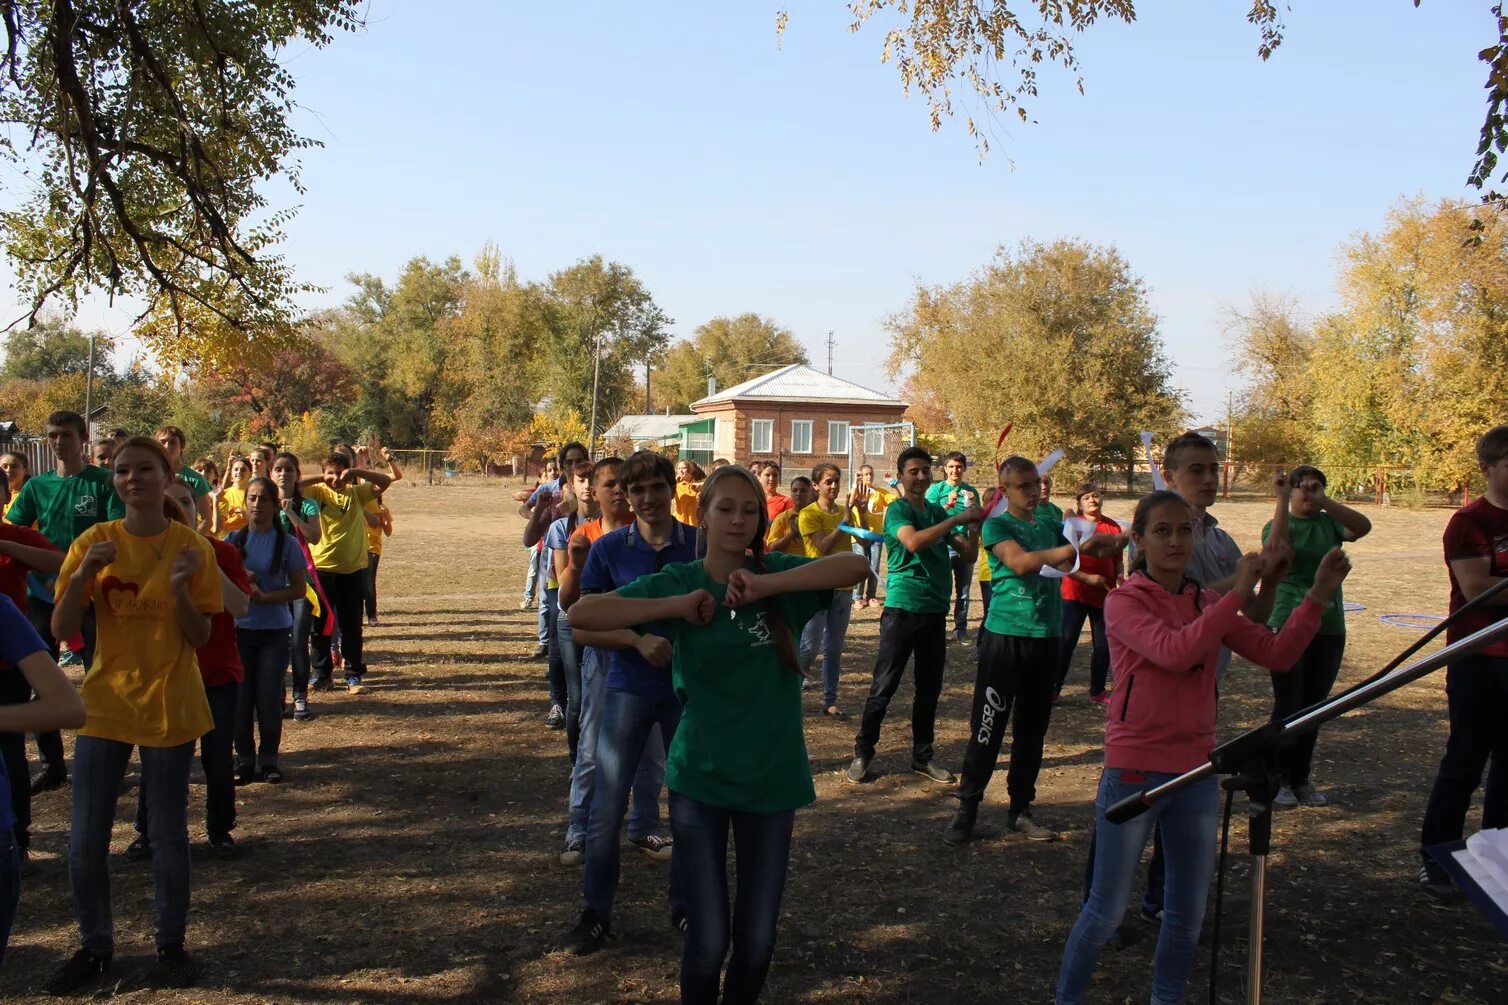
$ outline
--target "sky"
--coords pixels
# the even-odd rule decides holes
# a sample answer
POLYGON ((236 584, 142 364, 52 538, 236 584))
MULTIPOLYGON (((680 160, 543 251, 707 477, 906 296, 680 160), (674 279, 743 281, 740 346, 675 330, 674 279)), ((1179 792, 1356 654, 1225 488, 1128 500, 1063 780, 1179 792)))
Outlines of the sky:
MULTIPOLYGON (((677 338, 713 317, 755 311, 792 330, 822 369, 833 332, 835 375, 887 391, 897 386, 885 370, 886 316, 904 309, 915 286, 964 280, 1003 247, 1066 236, 1116 247, 1146 284, 1175 377, 1197 421, 1221 420, 1233 386, 1224 316, 1260 290, 1295 298, 1312 315, 1333 308, 1340 246, 1358 232, 1379 230, 1400 197, 1463 198, 1484 108, 1485 69, 1475 55, 1497 38, 1487 2, 1413 4, 1407 0, 1301 0, 1287 15, 1287 41, 1265 64, 1242 2, 1145 4, 1135 25, 1099 24, 1078 41, 1085 94, 1067 73, 1043 68, 1030 124, 996 118, 983 160, 959 117, 932 133, 924 99, 904 95, 896 68, 880 63, 884 21, 851 34, 845 4, 789 2, 790 24, 778 44, 774 24, 780 0, 529 3, 369 0, 366 28, 323 49, 290 49, 301 131, 325 145, 302 156, 303 197, 278 184, 271 198, 301 207, 283 249, 301 280, 328 287, 309 307, 343 301, 353 271, 393 278, 412 256, 471 258, 489 240, 514 261, 522 279, 538 279, 596 253, 631 266, 670 317, 677 338)), ((78 321, 125 333, 131 314, 91 300, 78 321)), ((958 107, 983 110, 964 92, 958 107)))

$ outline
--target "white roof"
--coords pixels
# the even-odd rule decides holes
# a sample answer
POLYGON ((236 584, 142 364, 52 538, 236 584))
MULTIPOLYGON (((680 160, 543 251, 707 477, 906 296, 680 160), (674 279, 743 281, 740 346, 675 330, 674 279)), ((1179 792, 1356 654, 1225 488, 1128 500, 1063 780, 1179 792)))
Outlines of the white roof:
POLYGON ((836 403, 845 404, 872 404, 904 407, 905 403, 873 389, 827 374, 805 364, 791 364, 718 392, 693 403, 693 407, 735 400, 836 403))
POLYGON ((693 415, 624 415, 603 434, 607 438, 625 437, 637 441, 657 441, 679 437, 680 426, 685 423, 699 421, 701 416, 693 415))

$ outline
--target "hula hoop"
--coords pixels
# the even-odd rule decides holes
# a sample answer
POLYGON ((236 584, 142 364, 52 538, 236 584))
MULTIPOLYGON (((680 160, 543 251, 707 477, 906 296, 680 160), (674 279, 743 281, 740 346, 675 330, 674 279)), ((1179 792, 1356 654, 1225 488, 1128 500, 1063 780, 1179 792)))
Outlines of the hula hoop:
POLYGON ((1366 610, 1365 605, 1351 601, 1345 601, 1343 604, 1344 611, 1352 613, 1358 612, 1366 610))
POLYGON ((1379 616, 1379 621, 1392 626, 1420 631, 1426 631, 1445 619, 1438 616, 1428 614, 1408 613, 1390 613, 1379 616), (1426 622, 1421 624, 1412 622, 1426 622))
POLYGON ((861 540, 868 542, 883 542, 884 538, 884 534, 865 529, 854 527, 845 523, 839 525, 839 529, 848 534, 861 540))

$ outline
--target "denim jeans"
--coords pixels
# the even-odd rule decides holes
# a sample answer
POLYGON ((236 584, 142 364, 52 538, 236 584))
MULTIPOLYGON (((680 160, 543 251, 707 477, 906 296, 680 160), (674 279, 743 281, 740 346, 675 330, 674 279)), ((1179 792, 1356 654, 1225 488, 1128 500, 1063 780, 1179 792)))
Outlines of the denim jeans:
POLYGON ((292 683, 292 692, 294 699, 307 699, 311 671, 310 642, 313 631, 313 610, 309 600, 302 598, 290 605, 293 618, 293 631, 291 651, 292 683))
POLYGON ((545 548, 538 547, 525 548, 529 555, 522 601, 526 605, 534 600, 536 592, 545 582, 541 560, 541 556, 547 553, 545 548))
POLYGON ((1099 695, 1105 693, 1110 663, 1109 650, 1103 608, 1064 598, 1062 602, 1062 611, 1058 669, 1055 690, 1061 692, 1066 681, 1073 654, 1076 648, 1086 619, 1090 622, 1093 647, 1090 662, 1090 695, 1099 695))
POLYGON ((673 791, 669 797, 675 863, 679 865, 686 895, 686 927, 681 968, 681 1002, 685 1005, 718 1005, 723 962, 731 941, 732 951, 720 1001, 732 1005, 756 1002, 765 981, 773 955, 795 817, 795 810, 766 813, 742 812, 707 805, 673 791), (735 899, 730 912, 727 875, 728 836, 731 826, 737 865, 735 899))
MULTIPOLYGON (((570 789, 570 806, 566 842, 586 841, 596 778, 597 751, 602 718, 606 673, 606 653, 591 647, 583 647, 580 668, 581 689, 579 725, 580 732, 570 789)), ((656 832, 660 828, 659 793, 663 780, 668 743, 648 742, 637 768, 632 787, 632 806, 628 821, 628 833, 631 840, 642 838, 656 832)))
POLYGON ((548 580, 547 565, 551 560, 551 549, 540 548, 535 550, 530 562, 529 580, 526 584, 526 602, 534 594, 537 585, 541 599, 538 607, 537 622, 538 642, 542 645, 549 645, 550 632, 553 628, 553 609, 547 610, 545 601, 548 593, 544 586, 548 580))
POLYGON ((970 604, 970 592, 975 570, 975 563, 967 561, 960 555, 949 551, 954 583, 954 634, 965 633, 968 627, 970 604))
POLYGON ((17 911, 21 885, 19 848, 13 835, 6 831, 0 831, 0 966, 3 966, 5 953, 17 911))
MULTIPOLYGON (((587 829, 584 886, 585 906, 607 920, 610 916, 619 877, 621 829, 630 794, 630 786, 652 738, 653 726, 660 726, 662 752, 668 752, 681 716, 681 705, 674 696, 658 699, 641 697, 615 688, 604 689, 601 722, 596 751, 596 777, 587 829)), ((673 856, 670 870, 669 899, 673 909, 684 904, 678 867, 673 856)))
MULTIPOLYGON (((133 745, 89 736, 76 738, 69 843, 69 875, 74 912, 78 922, 82 946, 97 954, 112 953, 114 946, 109 870, 109 848, 119 792, 133 745)), ((155 935, 158 948, 183 944, 190 899, 190 862, 187 823, 188 777, 194 746, 191 742, 172 747, 140 747, 143 787, 149 800, 148 833, 152 846, 155 893, 155 935)))
POLYGON ((915 653, 914 688, 912 711, 913 759, 922 764, 932 760, 937 705, 942 687, 946 658, 946 613, 919 614, 887 606, 881 616, 879 646, 871 689, 865 704, 855 744, 856 757, 873 758, 889 703, 897 690, 908 663, 915 653))
POLYGON ((244 629, 237 632, 237 643, 244 670, 244 676, 238 687, 235 733, 235 747, 239 766, 248 768, 256 764, 263 768, 275 767, 278 763, 282 730, 283 678, 289 663, 291 644, 290 629, 251 630, 244 629), (255 738, 258 734, 261 740, 259 751, 255 738))
POLYGON ((837 701, 842 655, 852 611, 853 595, 846 590, 835 590, 829 608, 813 617, 807 624, 800 638, 798 663, 803 674, 809 674, 819 649, 823 652, 823 707, 835 705, 837 701))
MULTIPOLYGON (((1271 673, 1274 694, 1273 721, 1278 721, 1327 698, 1337 678, 1345 648, 1345 635, 1316 635, 1290 670, 1285 673, 1271 673)), ((1291 743, 1279 749, 1277 756, 1278 772, 1284 784, 1294 786, 1309 782, 1318 731, 1311 731, 1293 739, 1291 743)))
POLYGON ((1448 740, 1427 803, 1421 834, 1421 854, 1429 867, 1438 869, 1424 848, 1461 839, 1473 794, 1482 781, 1484 767, 1491 761, 1482 808, 1482 829, 1508 827, 1508 729, 1508 658, 1478 655, 1461 660, 1447 667, 1446 686, 1449 720, 1448 740))
MULTIPOLYGON (((337 573, 324 570, 316 570, 324 594, 334 612, 344 663, 344 676, 361 678, 366 672, 363 656, 363 624, 362 617, 365 592, 365 570, 348 573, 337 573)), ((333 661, 331 648, 334 636, 321 634, 320 626, 316 626, 313 642, 312 677, 327 681, 331 679, 333 661)))
POLYGON ((853 598, 856 602, 861 599, 875 600, 880 580, 879 569, 882 551, 882 541, 855 541, 852 547, 854 552, 863 555, 869 563, 870 571, 866 579, 855 585, 853 589, 853 598))
POLYGON ((550 701, 553 706, 565 707, 567 700, 565 689, 565 673, 559 648, 558 621, 558 589, 548 588, 543 591, 540 609, 547 622, 547 643, 548 647, 547 678, 550 701))
POLYGON ((565 729, 570 763, 576 764, 581 729, 580 724, 582 697, 581 651, 573 639, 566 610, 558 610, 556 615, 555 652, 552 656, 560 661, 566 699, 564 707, 565 715, 565 729))
MULTIPOLYGON (((232 741, 239 698, 239 685, 236 681, 205 688, 215 726, 198 741, 201 764, 206 780, 206 801, 205 824, 206 833, 212 837, 229 835, 236 825, 236 809, 232 741)), ((144 781, 138 788, 138 802, 135 829, 139 835, 149 836, 150 815, 149 794, 144 781)))
POLYGON ((1219 779, 1211 776, 1164 800, 1145 813, 1125 823, 1112 825, 1104 818, 1108 808, 1123 799, 1174 778, 1173 774, 1106 769, 1102 772, 1096 806, 1096 852, 1091 890, 1065 946, 1055 999, 1058 1005, 1077 1005, 1085 1000, 1102 946, 1111 938, 1124 915, 1144 847, 1155 824, 1163 833, 1167 875, 1165 910, 1156 946, 1151 1005, 1175 1005, 1184 1001, 1216 857, 1219 802, 1219 779))

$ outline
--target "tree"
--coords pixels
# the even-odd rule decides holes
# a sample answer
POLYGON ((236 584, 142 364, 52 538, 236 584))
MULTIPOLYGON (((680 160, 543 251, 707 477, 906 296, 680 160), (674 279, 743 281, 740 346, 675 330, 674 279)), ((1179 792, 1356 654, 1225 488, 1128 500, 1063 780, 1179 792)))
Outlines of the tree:
POLYGON ((708 376, 714 378, 719 389, 735 385, 769 370, 795 363, 810 363, 807 352, 791 332, 768 318, 749 312, 732 318, 719 316, 699 326, 691 339, 680 341, 670 347, 661 366, 652 374, 651 387, 655 405, 679 413, 688 412, 690 403, 706 396, 708 376))
MULTIPOLYGON (((43 317, 30 327, 12 329, 5 338, 5 359, 0 375, 9 378, 46 379, 63 374, 86 374, 89 370, 91 335, 56 317, 43 317)), ((96 380, 103 380, 113 373, 110 361, 115 345, 113 338, 105 332, 95 332, 94 369, 96 380)))
POLYGON ((1143 284, 1115 249, 1062 239, 1048 243, 1026 241, 1013 253, 1001 248, 990 264, 965 281, 945 286, 917 287, 911 308, 887 321, 892 335, 889 368, 893 377, 906 372, 908 389, 928 408, 944 408, 958 447, 976 458, 992 456, 999 432, 1008 421, 1014 425, 1007 451, 1039 458, 1055 447, 1065 449, 1067 470, 1083 472, 1091 462, 1109 462, 1125 468, 1138 455, 1138 432, 1146 428, 1165 436, 1183 423, 1180 397, 1171 387, 1169 369, 1143 284), (988 360, 988 366, 967 365, 974 360, 988 360))
POLYGON ((1310 364, 1315 338, 1294 299, 1258 292, 1246 314, 1228 307, 1226 333, 1233 348, 1236 370, 1246 379, 1235 411, 1235 439, 1242 462, 1296 463, 1309 457, 1312 416, 1313 381, 1310 364))
POLYGON ((326 350, 314 343, 301 348, 285 350, 275 355, 267 365, 242 363, 220 372, 199 378, 207 398, 224 417, 235 416, 226 425, 246 440, 265 436, 298 415, 347 399, 354 386, 350 370, 326 350))

